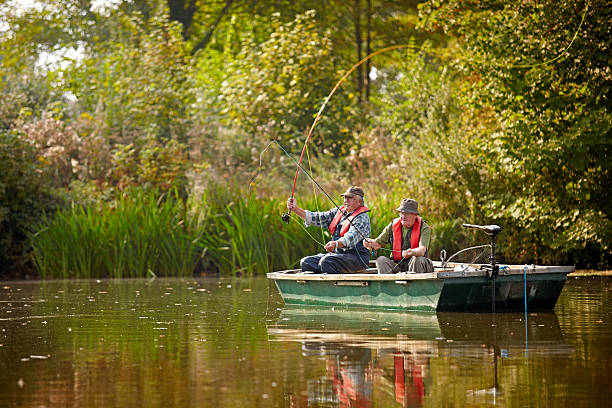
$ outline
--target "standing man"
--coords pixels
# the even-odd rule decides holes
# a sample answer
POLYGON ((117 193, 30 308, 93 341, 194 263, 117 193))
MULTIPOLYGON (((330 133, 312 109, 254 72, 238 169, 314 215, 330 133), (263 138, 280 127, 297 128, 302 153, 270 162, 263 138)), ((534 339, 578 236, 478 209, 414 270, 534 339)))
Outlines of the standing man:
POLYGON ((404 272, 415 272, 420 273, 433 272, 433 265, 430 259, 426 257, 431 235, 431 229, 423 219, 418 216, 418 204, 414 199, 402 199, 398 208, 399 216, 386 226, 380 235, 374 240, 368 238, 364 240, 363 244, 365 248, 376 250, 386 245, 390 244, 392 248, 392 258, 381 256, 376 259, 376 264, 379 274, 395 273, 399 271, 404 272))
POLYGON ((332 237, 324 246, 326 253, 322 253, 303 258, 300 263, 302 271, 311 271, 317 273, 337 274, 355 272, 367 268, 369 261, 369 251, 364 248, 363 240, 369 237, 371 232, 370 220, 368 215, 369 209, 364 206, 364 193, 362 188, 357 186, 350 186, 343 195, 345 203, 339 208, 334 208, 326 212, 313 212, 300 208, 293 196, 287 200, 287 208, 302 218, 306 227, 313 225, 327 227, 332 237))

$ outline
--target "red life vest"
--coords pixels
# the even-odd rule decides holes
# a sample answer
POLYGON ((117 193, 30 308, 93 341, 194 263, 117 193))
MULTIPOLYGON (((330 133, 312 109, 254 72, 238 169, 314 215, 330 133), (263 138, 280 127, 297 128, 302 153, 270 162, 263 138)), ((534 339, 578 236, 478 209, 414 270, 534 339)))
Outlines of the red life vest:
MULTIPOLYGON (((362 206, 354 211, 342 224, 342 227, 340 233, 340 237, 344 236, 349 229, 352 221, 356 216, 362 213, 370 211, 368 207, 362 206)), ((333 236, 337 226, 341 219, 344 214, 345 206, 343 205, 335 215, 329 227, 330 234, 333 236)))
MULTIPOLYGON (((393 220, 393 246, 392 251, 394 260, 397 261, 402 259, 402 225, 399 217, 393 220)), ((419 245, 420 234, 421 228, 421 217, 417 216, 412 228, 410 247, 412 249, 417 248, 419 245)))

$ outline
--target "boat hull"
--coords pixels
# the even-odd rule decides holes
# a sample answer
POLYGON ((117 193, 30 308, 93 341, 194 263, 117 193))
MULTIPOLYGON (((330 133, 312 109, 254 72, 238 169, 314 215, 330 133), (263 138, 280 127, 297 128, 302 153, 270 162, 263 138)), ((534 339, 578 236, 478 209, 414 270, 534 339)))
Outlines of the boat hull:
POLYGON ((486 269, 481 265, 454 264, 443 268, 437 263, 433 273, 412 274, 408 273, 378 275, 375 268, 370 268, 362 274, 350 274, 332 275, 303 273, 298 270, 293 270, 268 273, 268 278, 274 281, 285 303, 292 305, 317 305, 351 307, 368 307, 409 311, 480 312, 507 312, 528 310, 541 311, 553 309, 565 284, 567 274, 575 270, 572 266, 531 266, 503 265, 495 279, 489 277, 486 269), (494 286, 495 307, 493 309, 493 286, 494 286))
POLYGON ((519 274, 513 275, 498 276, 494 281, 485 277, 448 278, 444 280, 444 284, 437 308, 438 311, 456 312, 460 311, 475 312, 491 312, 493 295, 492 288, 495 284, 495 311, 521 311, 525 310, 542 311, 553 309, 563 289, 566 279, 566 273, 543 273, 535 275, 528 275, 525 284, 525 277, 519 274), (525 294, 528 299, 525 305, 525 294))
POLYGON ((411 280, 398 276, 387 280, 373 279, 366 275, 339 275, 335 276, 325 275, 318 275, 318 277, 327 279, 273 279, 283 299, 286 304, 348 306, 419 311, 435 311, 437 306, 443 283, 441 280, 434 279, 430 280, 425 279, 411 280))

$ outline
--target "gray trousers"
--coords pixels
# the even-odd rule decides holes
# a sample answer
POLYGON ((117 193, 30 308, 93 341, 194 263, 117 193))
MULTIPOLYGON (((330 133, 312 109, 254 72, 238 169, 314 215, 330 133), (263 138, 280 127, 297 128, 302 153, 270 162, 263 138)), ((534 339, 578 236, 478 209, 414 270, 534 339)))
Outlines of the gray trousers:
POLYGON ((422 256, 414 256, 409 259, 404 259, 402 263, 407 263, 407 267, 400 267, 393 270, 397 265, 393 260, 385 256, 381 256, 376 259, 376 265, 379 274, 397 273, 399 271, 406 271, 410 273, 429 273, 433 272, 433 266, 432 262, 429 258, 422 256))

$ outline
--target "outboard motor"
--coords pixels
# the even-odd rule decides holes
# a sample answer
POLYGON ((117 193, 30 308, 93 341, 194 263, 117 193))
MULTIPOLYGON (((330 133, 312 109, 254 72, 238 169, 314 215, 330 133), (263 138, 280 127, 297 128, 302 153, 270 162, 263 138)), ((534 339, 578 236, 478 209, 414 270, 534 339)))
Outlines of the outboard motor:
POLYGON ((499 265, 496 264, 495 255, 495 239, 496 235, 503 231, 501 227, 497 225, 484 225, 462 224, 463 227, 470 228, 479 229, 483 231, 490 236, 491 242, 491 246, 490 265, 487 269, 487 274, 488 278, 492 280, 492 312, 495 313, 495 280, 498 275, 499 269, 499 265))

